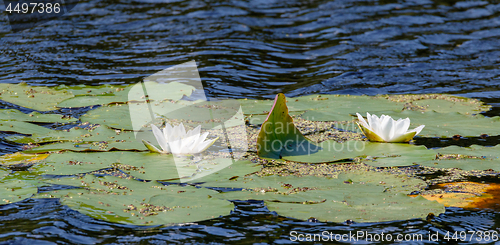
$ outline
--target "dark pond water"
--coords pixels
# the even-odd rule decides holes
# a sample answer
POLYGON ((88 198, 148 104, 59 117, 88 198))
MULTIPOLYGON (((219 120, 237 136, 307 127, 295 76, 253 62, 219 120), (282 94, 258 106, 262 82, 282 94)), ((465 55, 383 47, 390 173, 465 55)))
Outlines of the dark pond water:
MULTIPOLYGON (((494 1, 415 0, 411 1, 381 0, 356 1, 352 0, 319 1, 303 0, 196 1, 164 0, 84 0, 63 17, 17 33, 11 32, 6 13, 0 14, 0 82, 15 83, 23 81, 37 85, 122 83, 137 83, 143 78, 168 67, 192 60, 196 61, 207 93, 212 97, 251 98, 271 98, 279 91, 294 96, 316 93, 366 94, 407 93, 448 93, 478 98, 500 107, 500 4, 494 1)), ((261 243, 290 244, 290 231, 317 233, 327 231, 336 234, 363 231, 375 234, 423 234, 426 239, 422 243, 437 243, 428 241, 427 234, 439 232, 441 237, 448 232, 497 230, 500 226, 500 214, 492 210, 466 210, 450 208, 446 213, 429 221, 417 220, 364 224, 302 222, 278 216, 270 212, 260 202, 239 202, 231 215, 213 220, 180 226, 145 228, 118 225, 95 220, 71 210, 53 200, 27 200, 19 203, 0 206, 0 243, 12 244, 129 243, 236 243, 240 244, 261 243)), ((2 152, 15 152, 18 148, 12 145, 0 145, 2 152)), ((488 116, 500 115, 500 110, 496 108, 488 116)))

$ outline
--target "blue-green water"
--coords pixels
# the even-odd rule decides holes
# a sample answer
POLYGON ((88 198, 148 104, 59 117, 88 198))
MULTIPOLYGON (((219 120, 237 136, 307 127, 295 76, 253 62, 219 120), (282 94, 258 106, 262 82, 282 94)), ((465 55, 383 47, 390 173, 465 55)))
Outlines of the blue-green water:
MULTIPOLYGON (((36 85, 122 83, 137 83, 143 78, 168 67, 192 60, 196 60, 207 96, 219 98, 271 98, 279 91, 291 96, 319 93, 360 94, 445 93, 478 98, 497 107, 486 115, 500 115, 500 4, 495 1, 431 1, 424 0, 402 1, 391 0, 369 1, 340 0, 332 1, 280 1, 266 0, 232 1, 118 0, 112 1, 84 0, 62 18, 16 33, 12 33, 5 14, 0 14, 0 82, 9 83, 27 82, 36 85)), ((422 234, 425 240, 419 243, 437 243, 428 239, 429 233, 439 232, 441 243, 447 232, 499 230, 500 215, 494 210, 464 210, 450 207, 445 214, 428 221, 416 220, 365 224, 306 222, 281 217, 269 212, 261 202, 239 202, 231 215, 212 220, 179 226, 147 228, 118 225, 93 219, 61 205, 56 200, 27 200, 22 202, 0 206, 0 243, 33 244, 154 243, 236 243, 240 244, 261 243, 292 244, 290 231, 318 234, 325 231, 335 234, 363 231, 374 234, 422 234)), ((2 141, 0 146, 3 153, 15 152, 20 148, 2 141)), ((3 102, 2 108, 16 108, 3 102)))

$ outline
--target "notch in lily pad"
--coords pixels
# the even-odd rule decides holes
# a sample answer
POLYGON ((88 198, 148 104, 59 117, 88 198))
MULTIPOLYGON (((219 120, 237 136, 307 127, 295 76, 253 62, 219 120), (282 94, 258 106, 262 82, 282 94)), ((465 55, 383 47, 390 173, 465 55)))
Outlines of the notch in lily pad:
POLYGON ((274 103, 267 117, 262 126, 257 139, 257 148, 259 157, 278 159, 281 158, 284 152, 288 155, 294 154, 303 155, 309 154, 318 151, 320 147, 311 143, 294 125, 293 120, 289 114, 288 108, 286 104, 286 98, 284 94, 280 93, 276 95, 274 103))

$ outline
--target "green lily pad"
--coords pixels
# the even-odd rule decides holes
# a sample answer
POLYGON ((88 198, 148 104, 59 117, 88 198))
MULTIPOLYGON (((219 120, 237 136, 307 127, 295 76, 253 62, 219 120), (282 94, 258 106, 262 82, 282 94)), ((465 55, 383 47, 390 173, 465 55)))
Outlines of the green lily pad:
POLYGON ((231 200, 264 200, 266 205, 271 211, 275 211, 280 215, 306 220, 313 217, 321 221, 343 222, 348 219, 358 222, 377 222, 418 218, 425 218, 430 212, 436 215, 444 212, 444 206, 436 202, 432 202, 422 198, 413 198, 405 195, 416 190, 421 190, 427 186, 424 181, 403 176, 376 172, 352 172, 354 173, 341 174, 336 178, 327 178, 308 176, 297 177, 291 176, 267 176, 263 177, 253 176, 215 183, 216 187, 223 187, 244 188, 244 191, 231 191, 218 194, 219 198, 231 200))
POLYGON ((489 110, 489 106, 482 105, 473 100, 469 100, 464 97, 464 101, 460 100, 454 101, 445 100, 441 99, 427 99, 417 100, 412 102, 413 105, 425 107, 426 111, 435 111, 441 113, 458 112, 464 114, 473 114, 478 113, 489 110))
POLYGON ((500 171, 500 161, 492 159, 478 159, 465 158, 461 159, 442 159, 420 162, 419 165, 438 168, 456 168, 461 169, 466 171, 479 170, 489 170, 500 171))
POLYGON ((103 84, 105 85, 97 85, 99 86, 91 85, 76 85, 72 86, 60 85, 53 88, 57 91, 67 91, 74 95, 75 96, 102 96, 111 95, 117 92, 121 91, 130 86, 130 85, 103 84))
POLYGON ((295 103, 300 103, 302 108, 312 108, 305 112, 301 117, 304 119, 314 121, 350 121, 353 119, 352 115, 359 113, 363 115, 367 112, 374 113, 381 111, 385 111, 394 110, 399 111, 403 109, 404 103, 395 102, 383 97, 363 96, 335 95, 322 95, 320 96, 315 95, 309 96, 299 97, 298 101, 294 101, 294 106, 298 107, 295 103))
POLYGON ((436 158, 436 154, 433 150, 429 150, 424 146, 418 146, 410 144, 400 143, 383 143, 369 142, 364 151, 363 150, 364 155, 371 156, 370 160, 366 158, 362 161, 365 163, 372 166, 377 167, 384 167, 407 166, 418 164, 425 161, 433 160, 436 158))
POLYGON ((295 126, 291 117, 288 113, 288 108, 287 108, 284 94, 280 93, 276 97, 272 108, 265 122, 263 123, 257 139, 257 150, 260 157, 280 159, 281 158, 282 152, 288 149, 292 149, 300 145, 307 150, 311 148, 312 143, 306 138, 302 134, 295 126))
POLYGON ((407 166, 424 161, 435 159, 436 155, 435 151, 429 150, 424 146, 417 146, 409 144, 385 143, 381 143, 362 141, 349 141, 342 143, 338 143, 332 140, 328 140, 318 144, 317 148, 309 149, 299 146, 295 149, 283 152, 283 159, 290 161, 309 163, 323 163, 334 162, 342 160, 348 160, 357 157, 368 157, 363 160, 364 163, 377 167, 407 166), (308 154, 306 153, 313 151, 315 153, 308 154))
POLYGON ((500 145, 489 147, 473 145, 468 147, 451 146, 435 150, 437 152, 441 154, 456 154, 462 156, 457 158, 452 157, 445 159, 439 159, 422 162, 418 163, 423 166, 433 167, 440 168, 457 168, 468 171, 477 170, 489 170, 500 171, 500 145), (463 156, 467 156, 478 157, 476 158, 468 158, 463 156))
POLYGON ((371 191, 355 192, 345 193, 344 198, 336 200, 332 198, 330 192, 323 192, 325 197, 327 198, 325 202, 318 203, 304 204, 276 202, 265 202, 268 209, 276 212, 280 215, 303 220, 313 217, 322 222, 343 222, 347 220, 351 220, 357 222, 379 222, 414 219, 419 218, 424 219, 430 214, 437 214, 444 213, 445 210, 443 205, 436 202, 431 202, 421 196, 415 197, 410 197, 402 193, 389 194, 382 191, 370 188, 371 191))
POLYGON ((421 125, 425 125, 425 127, 418 136, 437 137, 451 137, 455 135, 468 136, 478 136, 483 134, 494 135, 500 134, 500 117, 487 118, 482 115, 470 116, 472 115, 465 115, 457 112, 443 113, 432 111, 423 112, 406 110, 401 112, 384 112, 383 114, 391 116, 393 119, 404 118, 410 118, 411 122, 410 129, 421 125))
MULTIPOLYGON (((21 201, 32 196, 37 193, 38 189, 36 182, 29 179, 24 178, 22 174, 11 174, 7 175, 8 172, 0 170, 0 204, 6 204, 21 201)), ((19 172, 25 172, 24 170, 19 172)))
POLYGON ((135 141, 117 142, 81 142, 83 143, 67 142, 46 144, 28 149, 22 152, 26 153, 43 153, 64 151, 89 152, 105 152, 114 150, 131 151, 144 151, 149 150, 141 142, 133 140, 135 141))
POLYGON ((343 143, 338 143, 332 140, 328 140, 316 145, 308 144, 310 145, 302 144, 303 145, 297 144, 295 148, 290 148, 286 151, 283 152, 282 158, 286 160, 291 161, 307 163, 326 163, 333 162, 346 159, 351 159, 361 155, 363 155, 363 151, 368 143, 364 141, 350 141, 343 143))
POLYGON ((13 142, 26 144, 29 143, 34 143, 38 144, 42 143, 55 142, 69 141, 80 142, 96 142, 105 141, 109 142, 114 141, 134 141, 135 137, 133 132, 121 131, 118 132, 105 126, 101 126, 90 129, 76 127, 72 128, 68 131, 64 130, 51 130, 45 134, 36 134, 36 133, 31 136, 12 136, 6 137, 6 139, 13 142))
POLYGON ((59 91, 53 88, 48 87, 36 86, 30 86, 25 83, 14 84, 2 83, 0 85, 0 99, 23 107, 29 108, 40 111, 49 111, 57 109, 56 105, 60 102, 66 99, 73 97, 72 93, 65 90, 61 90, 59 91))
POLYGON ((260 167, 245 161, 237 161, 233 164, 231 159, 218 158, 216 159, 195 160, 188 157, 175 157, 170 154, 163 154, 136 152, 132 152, 113 151, 115 152, 88 152, 84 153, 74 152, 67 152, 59 154, 52 154, 46 158, 44 163, 34 167, 38 171, 45 174, 54 175, 73 175, 91 172, 107 168, 116 168, 136 178, 147 180, 165 180, 181 182, 196 182, 215 181, 221 179, 226 179, 251 173, 260 170, 260 167))
POLYGON ((26 114, 18 110, 12 109, 0 109, 0 120, 5 120, 5 121, 9 120, 16 121, 33 122, 44 123, 65 123, 77 121, 77 118, 68 118, 63 115, 57 114, 42 114, 37 112, 33 112, 29 114, 26 114))
MULTIPOLYGON (((61 198, 61 203, 91 217, 111 222, 136 225, 153 225, 195 222, 210 219, 229 214, 234 207, 231 202, 211 197, 218 193, 209 189, 187 186, 183 187, 171 185, 164 186, 154 182, 143 182, 109 176, 99 177, 88 175, 82 179, 74 178, 74 186, 85 187, 85 189, 73 189, 43 193, 37 197, 61 198)), ((68 180, 61 179, 63 184, 68 184, 68 180)))
MULTIPOLYGON (((153 82, 145 82, 144 84, 140 83, 121 88, 117 88, 114 90, 110 90, 106 87, 102 88, 97 88, 97 92, 86 94, 82 93, 78 96, 68 99, 57 104, 58 107, 82 107, 94 105, 105 105, 113 103, 124 103, 130 101, 145 101, 149 98, 150 99, 159 102, 165 100, 172 100, 176 101, 181 99, 185 95, 190 96, 195 87, 177 82, 166 83, 168 84, 153 82), (148 98, 145 95, 142 85, 144 85, 148 98), (102 91, 106 92, 99 94, 102 91)), ((86 88, 82 89, 85 91, 86 88)))
POLYGON ((32 134, 45 134, 51 132, 52 130, 35 124, 19 121, 0 121, 0 131, 8 132, 12 132, 31 135, 32 134))

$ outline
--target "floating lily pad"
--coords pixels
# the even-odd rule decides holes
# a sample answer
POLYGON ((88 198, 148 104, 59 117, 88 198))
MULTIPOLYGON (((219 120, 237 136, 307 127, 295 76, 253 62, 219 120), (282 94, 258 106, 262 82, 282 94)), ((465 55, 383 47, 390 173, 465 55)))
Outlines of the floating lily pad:
POLYGON ((418 164, 425 161, 434 160, 436 157, 436 152, 429 150, 424 146, 418 146, 410 144, 400 143, 383 143, 369 142, 363 152, 364 155, 370 156, 370 159, 364 158, 363 162, 369 165, 376 167, 385 167, 404 166, 408 166, 418 164))
POLYGON ((322 221, 342 222, 349 219, 358 222, 376 222, 427 217, 429 213, 439 214, 444 212, 444 207, 436 202, 430 202, 421 197, 415 198, 409 197, 405 194, 415 190, 420 190, 426 186, 425 182, 404 176, 398 176, 386 173, 370 172, 356 172, 347 174, 341 174, 336 178, 325 178, 309 176, 296 177, 292 176, 283 177, 279 176, 267 176, 263 177, 253 176, 215 183, 216 187, 223 187, 244 188, 244 191, 230 191, 219 194, 219 198, 231 200, 264 200, 269 209, 281 215, 306 220, 312 217, 322 221))
POLYGON ((63 115, 57 114, 42 114, 37 112, 33 112, 29 114, 26 114, 18 110, 12 109, 0 109, 0 120, 5 120, 5 121, 9 120, 16 121, 33 122, 44 123, 65 123, 77 121, 77 118, 69 118, 63 115))
POLYGON ((435 111, 441 113, 458 112, 464 114, 476 114, 485 111, 489 110, 489 106, 485 106, 480 103, 478 103, 474 100, 469 100, 464 98, 464 100, 453 101, 441 99, 427 99, 417 100, 412 102, 413 105, 420 106, 424 107, 426 111, 435 111))
POLYGON ((44 161, 46 162, 35 167, 36 170, 45 174, 56 175, 73 175, 91 172, 108 168, 116 168, 136 178, 147 180, 166 180, 180 182, 194 182, 215 181, 219 179, 227 179, 236 176, 248 174, 259 170, 261 167, 254 167, 254 164, 245 161, 233 163, 231 159, 218 158, 216 159, 196 160, 188 158, 176 157, 170 154, 164 154, 133 152, 113 151, 115 152, 89 152, 85 153, 71 152, 67 152, 60 154, 52 154, 44 161))
POLYGON ((441 154, 457 154, 471 156, 481 157, 495 159, 500 160, 500 145, 493 146, 489 146, 471 145, 470 147, 450 146, 434 150, 441 154))
POLYGON ((56 110, 56 104, 66 99, 73 97, 73 93, 63 90, 59 91, 49 87, 35 86, 30 86, 25 83, 14 84, 2 83, 0 85, 0 99, 23 107, 29 108, 40 111, 45 111, 56 110))
POLYGON ((288 149, 294 149, 300 145, 306 150, 310 150, 312 146, 316 147, 306 138, 302 134, 295 126, 291 117, 288 113, 288 108, 287 108, 284 94, 280 93, 276 97, 272 108, 265 122, 263 123, 257 139, 257 149, 259 157, 273 158, 277 159, 281 158, 282 152, 288 149))
POLYGON ((142 182, 129 179, 123 179, 111 176, 99 177, 88 175, 81 179, 77 178, 72 180, 62 179, 61 183, 66 184, 72 181, 74 186, 85 187, 85 189, 74 189, 42 193, 38 198, 61 198, 61 203, 91 217, 111 222, 138 225, 153 225, 195 222, 210 219, 229 214, 234 207, 231 202, 211 197, 218 193, 208 189, 188 186, 182 187, 172 185, 164 186, 154 182, 142 182))
MULTIPOLYGON (((217 162, 219 166, 215 166, 209 171, 204 171, 194 175, 193 177, 182 180, 182 182, 195 182, 199 183, 203 182, 207 185, 216 182, 226 181, 230 179, 236 179, 248 175, 252 174, 261 170, 261 165, 254 163, 250 161, 234 161, 234 163, 232 159, 218 159, 217 162)), ((210 165, 206 166, 210 168, 210 165)))
POLYGON ((141 142, 135 141, 120 142, 85 142, 81 143, 67 142, 46 144, 28 149, 22 152, 27 153, 44 153, 64 151, 89 152, 105 152, 114 150, 131 151, 145 151, 148 149, 141 142))
POLYGON ((275 211, 280 215, 305 220, 313 217, 320 221, 337 222, 343 222, 347 220, 352 220, 356 222, 381 222, 399 220, 403 220, 419 218, 424 219, 430 214, 439 214, 445 211, 443 205, 436 202, 431 202, 421 196, 413 198, 401 193, 388 194, 379 189, 363 186, 369 190, 363 191, 356 191, 346 192, 344 198, 336 200, 330 197, 332 196, 331 192, 323 192, 326 198, 325 202, 318 203, 304 204, 276 202, 266 202, 267 208, 271 211, 275 211))
POLYGON ((45 134, 51 132, 52 130, 35 124, 19 121, 0 121, 0 131, 8 132, 12 132, 31 135, 32 134, 45 134))
POLYGON ((283 159, 290 161, 309 163, 325 163, 351 159, 357 157, 366 157, 363 161, 369 165, 380 167, 406 166, 421 162, 435 159, 437 153, 428 149, 424 146, 417 146, 409 144, 381 143, 362 141, 349 141, 342 143, 338 143, 332 140, 328 140, 318 144, 318 148, 310 150, 299 146, 295 149, 283 153, 283 159), (315 153, 306 154, 311 151, 315 153))
POLYGON ((11 154, 7 154, 0 156, 0 165, 7 167, 28 166, 40 161, 41 161, 48 157, 48 154, 26 154, 19 152, 18 152, 11 154))
POLYGON ((18 143, 36 143, 36 144, 52 142, 71 141, 79 142, 86 141, 84 142, 117 141, 135 141, 134 132, 120 131, 116 131, 105 126, 100 126, 92 129, 88 129, 76 127, 70 129, 69 131, 65 130, 52 130, 45 134, 36 134, 36 133, 31 136, 11 136, 7 137, 7 140, 18 143))
MULTIPOLYGON (((172 100, 176 101, 181 99, 185 95, 190 96, 195 87, 181 83, 175 82, 168 83, 146 82, 143 84, 135 84, 113 90, 106 87, 97 88, 97 92, 92 92, 88 94, 82 93, 78 96, 68 99, 57 104, 58 107, 82 107, 94 105, 105 105, 113 103, 124 103, 130 101, 145 101, 154 98, 155 102, 159 102, 163 100, 172 100), (142 85, 144 85, 148 98, 146 98, 142 85)), ((90 87, 81 89, 84 91, 92 91, 92 87, 90 87)))
POLYGON ((482 115, 470 116, 472 115, 465 115, 457 112, 443 113, 432 111, 423 112, 406 110, 401 112, 384 112, 383 114, 388 115, 397 120, 399 118, 410 118, 411 122, 410 128, 414 128, 420 125, 425 125, 425 127, 418 136, 439 137, 451 137, 455 135, 468 136, 478 136, 483 134, 494 135, 500 134, 500 117, 487 118, 482 115))
POLYGON ((36 182, 32 181, 28 179, 24 179, 22 176, 14 174, 7 175, 7 171, 0 170, 0 204, 6 204, 21 201, 32 196, 37 193, 38 189, 36 182))
POLYGON ((216 127, 224 123, 225 127, 231 127, 240 125, 244 125, 244 120, 243 115, 239 116, 240 112, 239 104, 229 100, 219 102, 197 101, 179 101, 177 102, 165 101, 157 103, 131 103, 124 105, 118 105, 104 106, 89 112, 81 117, 81 121, 87 121, 94 124, 106 125, 112 128, 138 131, 144 128, 148 128, 150 124, 161 124, 161 122, 165 122, 176 125, 182 122, 183 124, 195 127, 200 125, 205 129, 216 127))
POLYGON ((309 96, 299 97, 298 101, 294 101, 294 106, 299 107, 295 104, 300 104, 302 108, 314 108, 305 112, 301 117, 304 119, 314 121, 351 121, 356 113, 366 115, 366 112, 375 113, 381 111, 385 111, 394 110, 399 111, 403 109, 404 103, 395 102, 383 97, 363 96, 335 95, 323 95, 319 96, 315 95, 316 96, 309 96))

